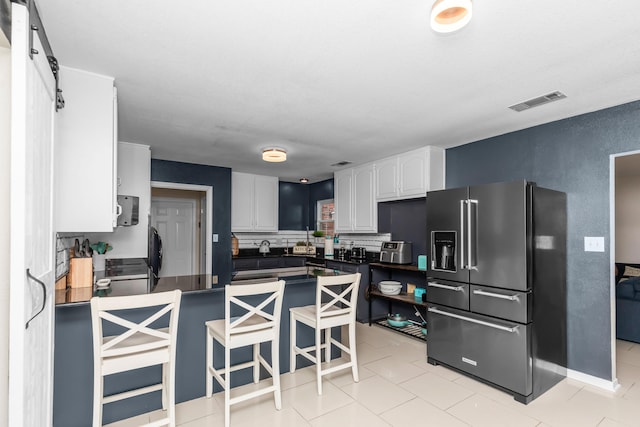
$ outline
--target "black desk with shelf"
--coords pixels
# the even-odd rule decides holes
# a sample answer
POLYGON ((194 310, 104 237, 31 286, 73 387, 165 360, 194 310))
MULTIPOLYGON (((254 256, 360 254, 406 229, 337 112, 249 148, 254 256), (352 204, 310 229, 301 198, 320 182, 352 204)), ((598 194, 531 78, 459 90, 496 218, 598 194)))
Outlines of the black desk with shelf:
POLYGON ((422 340, 426 340, 425 336, 422 332, 420 326, 410 324, 402 328, 390 326, 386 320, 386 316, 382 317, 372 315, 372 302, 375 298, 387 301, 388 305, 388 313, 394 313, 393 307, 394 303, 405 305, 414 306, 419 310, 422 317, 426 318, 426 310, 427 304, 424 302, 418 302, 414 299, 414 295, 406 293, 407 277, 412 277, 411 281, 419 288, 426 288, 426 275, 424 270, 419 270, 416 265, 409 265, 378 263, 369 263, 370 273, 370 280, 368 292, 369 316, 369 323, 370 327, 374 323, 387 328, 422 340), (397 280, 393 277, 398 276, 406 280, 400 280, 404 287, 399 295, 389 295, 381 293, 377 287, 376 275, 386 274, 386 278, 390 280, 397 280))

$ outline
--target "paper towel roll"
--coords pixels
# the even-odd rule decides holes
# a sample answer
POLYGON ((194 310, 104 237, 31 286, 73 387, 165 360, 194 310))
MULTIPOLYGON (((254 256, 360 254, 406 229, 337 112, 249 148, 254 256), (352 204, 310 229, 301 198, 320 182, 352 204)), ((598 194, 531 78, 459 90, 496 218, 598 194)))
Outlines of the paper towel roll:
POLYGON ((334 246, 333 239, 328 236, 325 240, 325 258, 333 258, 333 248, 334 246))

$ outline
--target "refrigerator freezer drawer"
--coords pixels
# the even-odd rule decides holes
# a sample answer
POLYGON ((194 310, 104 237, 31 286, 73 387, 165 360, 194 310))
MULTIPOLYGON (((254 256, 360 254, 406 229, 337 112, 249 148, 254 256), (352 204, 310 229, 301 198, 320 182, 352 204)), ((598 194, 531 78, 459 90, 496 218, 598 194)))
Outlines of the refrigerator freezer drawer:
POLYGON ((427 351, 429 359, 448 365, 527 397, 532 393, 532 371, 529 339, 531 325, 522 325, 459 310, 430 305, 427 312, 427 322, 429 329, 427 339, 427 351))
POLYGON ((521 323, 530 323, 532 320, 532 296, 530 292, 523 292, 498 288, 493 288, 474 285, 470 286, 470 310, 475 313, 488 315, 521 323))
POLYGON ((443 305, 464 310, 469 310, 469 285, 467 284, 451 281, 439 279, 429 279, 427 282, 427 301, 434 304, 443 305))

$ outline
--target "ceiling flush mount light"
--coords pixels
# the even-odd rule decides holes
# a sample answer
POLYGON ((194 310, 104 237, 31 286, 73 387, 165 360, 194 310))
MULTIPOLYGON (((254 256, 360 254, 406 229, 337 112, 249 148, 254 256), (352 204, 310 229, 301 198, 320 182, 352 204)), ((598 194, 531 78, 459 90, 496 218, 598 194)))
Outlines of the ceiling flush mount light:
POLYGON ((432 7, 430 19, 432 29, 437 32, 442 33, 448 33, 456 31, 468 24, 472 16, 472 0, 436 0, 432 7))
POLYGON ((304 177, 300 179, 300 183, 307 183, 309 182, 308 178, 304 178, 304 177))
POLYGON ((282 162, 286 161, 287 157, 285 150, 280 148, 265 148, 262 153, 262 160, 269 162, 282 162))

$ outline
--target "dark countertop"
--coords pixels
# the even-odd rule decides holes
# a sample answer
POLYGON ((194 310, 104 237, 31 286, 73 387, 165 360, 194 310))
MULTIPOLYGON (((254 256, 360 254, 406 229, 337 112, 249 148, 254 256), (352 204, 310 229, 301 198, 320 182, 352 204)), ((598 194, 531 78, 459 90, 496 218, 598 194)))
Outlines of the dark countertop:
MULTIPOLYGON (((202 275, 164 277, 155 279, 155 283, 150 283, 148 279, 120 280, 113 280, 108 288, 99 289, 95 286, 82 288, 68 288, 64 290, 56 290, 55 303, 57 307, 87 304, 93 296, 117 296, 136 295, 168 291, 179 289, 185 293, 210 292, 217 292, 224 291, 224 284, 213 284, 212 276, 202 275)), ((329 276, 349 274, 338 270, 308 266, 298 267, 281 268, 262 270, 254 270, 239 272, 235 275, 232 284, 246 284, 264 282, 283 279, 289 285, 308 281, 319 276, 329 276)))

